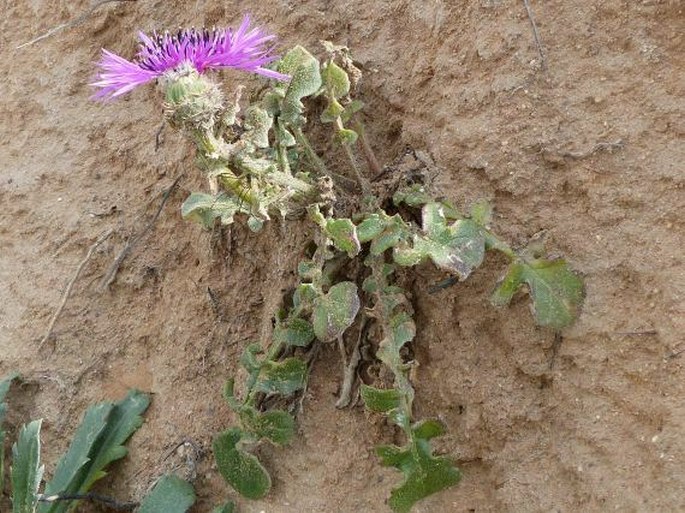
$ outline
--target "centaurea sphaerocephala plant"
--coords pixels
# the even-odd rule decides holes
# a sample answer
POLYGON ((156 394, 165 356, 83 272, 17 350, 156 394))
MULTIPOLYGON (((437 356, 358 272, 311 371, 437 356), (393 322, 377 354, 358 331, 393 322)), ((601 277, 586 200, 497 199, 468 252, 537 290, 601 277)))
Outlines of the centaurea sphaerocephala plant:
POLYGON ((562 259, 548 260, 530 248, 518 252, 490 231, 492 212, 488 203, 475 203, 469 213, 461 213, 448 202, 434 198, 424 184, 430 159, 421 152, 412 152, 420 165, 389 165, 381 170, 366 139, 358 113, 364 105, 352 98, 361 75, 347 48, 324 42, 327 58, 323 63, 299 45, 276 61, 265 44, 273 39, 258 29, 249 30, 247 18, 236 32, 183 30, 175 36, 140 37, 143 45, 132 63, 106 51, 95 86, 103 97, 116 97, 157 77, 163 92, 165 117, 173 127, 179 128, 197 145, 196 162, 209 181, 209 193, 192 193, 182 205, 182 216, 214 231, 243 215, 250 230, 257 231, 272 217, 306 213, 315 228, 297 268, 298 282, 274 317, 274 329, 258 343, 248 344, 239 360, 247 375, 242 387, 229 380, 223 394, 239 423, 214 439, 214 454, 220 474, 242 495, 259 500, 271 489, 271 477, 251 449, 264 441, 283 446, 295 435, 294 398, 303 391, 319 345, 338 343, 344 368, 337 408, 355 405, 359 396, 369 410, 384 414, 402 433, 402 445, 380 445, 376 451, 383 465, 394 467, 404 475, 401 484, 392 491, 388 504, 395 513, 408 513, 417 501, 456 484, 462 476, 450 457, 434 454, 431 440, 445 431, 442 421, 414 418, 412 372, 416 367, 412 345, 422 343, 413 317, 414 305, 401 283, 415 283, 405 270, 429 261, 452 276, 432 288, 437 293, 469 277, 482 263, 487 250, 502 252, 511 264, 493 294, 492 303, 506 306, 520 289, 529 289, 536 323, 559 331, 573 322, 583 299, 583 284, 562 259), (243 69, 278 80, 241 103, 241 84, 229 96, 204 71, 224 67, 243 69), (346 165, 318 155, 305 133, 317 123, 329 131, 348 159, 346 165), (383 365, 389 372, 378 372, 368 385, 360 381, 357 368, 364 358, 370 366, 383 365), (305 116, 314 96, 318 98, 319 115, 308 120, 305 116), (346 195, 344 202, 335 200, 340 193, 346 195), (274 71, 263 67, 273 61, 274 71))
POLYGON ((135 58, 130 61, 106 49, 102 49, 102 57, 98 64, 100 69, 95 80, 91 85, 99 89, 95 97, 113 98, 124 94, 169 72, 176 71, 182 66, 190 66, 201 74, 210 69, 232 68, 243 70, 278 80, 287 80, 289 76, 263 67, 276 59, 272 52, 271 43, 275 36, 266 33, 259 28, 250 28, 250 18, 246 15, 236 31, 229 28, 197 29, 193 28, 180 30, 174 34, 167 33, 161 34, 154 33, 151 37, 139 31, 140 46, 135 58))

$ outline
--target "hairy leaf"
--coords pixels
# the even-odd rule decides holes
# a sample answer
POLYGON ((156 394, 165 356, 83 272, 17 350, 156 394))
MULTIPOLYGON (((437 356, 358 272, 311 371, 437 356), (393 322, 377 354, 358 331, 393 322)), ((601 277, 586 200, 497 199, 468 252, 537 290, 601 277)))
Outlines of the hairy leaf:
POLYGON ((273 337, 275 342, 282 343, 292 346, 305 347, 313 341, 315 337, 313 326, 307 320, 299 318, 295 318, 283 323, 278 323, 274 331, 273 337))
POLYGON ((351 282, 342 282, 330 287, 328 293, 315 299, 313 313, 313 327, 317 338, 323 342, 329 342, 334 340, 344 332, 353 322, 360 308, 360 302, 357 292, 357 285, 351 282))
POLYGON ((362 384, 360 390, 361 396, 365 404, 370 410, 381 413, 386 413, 400 406, 403 395, 396 389, 380 389, 362 384))
POLYGON ((429 441, 425 439, 416 437, 410 447, 402 448, 395 446, 383 446, 377 447, 376 452, 381 458, 383 465, 392 466, 400 470, 404 475, 404 482, 392 491, 389 504, 395 513, 408 513, 416 502, 424 498, 456 484, 461 478, 461 473, 447 457, 433 456, 429 441))
POLYGON ((278 66, 280 72, 285 73, 291 76, 282 104, 281 119, 287 123, 297 125, 302 123, 302 114, 304 110, 304 106, 301 101, 305 97, 312 95, 318 91, 322 83, 318 60, 299 44, 293 48, 283 57, 278 66))
POLYGON ((321 76, 324 86, 331 96, 336 99, 339 99, 348 94, 350 90, 350 81, 346 72, 339 66, 330 60, 329 62, 322 64, 321 76))
POLYGON ((219 218, 222 225, 228 225, 233 223, 234 214, 245 211, 242 208, 238 198, 231 197, 225 194, 214 196, 209 194, 193 192, 183 203, 181 208, 182 218, 196 222, 208 229, 213 228, 215 219, 219 218))
MULTIPOLYGON (((139 391, 133 390, 121 401, 114 403, 105 402, 89 407, 81 424, 77 430, 67 452, 60 458, 51 481, 46 484, 45 495, 69 495, 86 493, 95 482, 106 475, 105 467, 114 461, 125 456, 127 451, 123 444, 142 424, 143 420, 141 416, 149 405, 149 396, 139 391)), ((39 508, 40 513, 63 513, 73 508, 76 503, 62 502, 42 503, 39 508)))
POLYGON ((277 445, 284 445, 290 442, 295 432, 295 422, 293 417, 285 411, 279 410, 274 410, 266 412, 260 412, 250 407, 241 408, 240 417, 242 422, 243 428, 253 433, 258 439, 265 438, 277 445))
POLYGON ((379 236, 386 226, 386 217, 384 214, 374 213, 368 215, 357 227, 357 234, 360 242, 367 242, 379 236))
POLYGON ((584 297, 584 290, 582 280, 572 272, 564 260, 547 260, 539 259, 531 262, 517 261, 511 264, 507 273, 493 294, 492 299, 496 305, 504 305, 508 304, 516 291, 523 283, 527 283, 533 303, 533 309, 536 323, 541 326, 549 326, 556 329, 561 329, 573 323, 577 316, 584 297))
POLYGON ((370 249, 371 255, 376 256, 380 255, 388 249, 394 247, 409 235, 409 231, 403 219, 397 214, 385 220, 385 228, 379 235, 373 238, 370 249))
POLYGON ((485 252, 485 239, 481 226, 469 219, 460 219, 447 226, 443 205, 438 203, 428 203, 423 208, 423 231, 425 235, 416 234, 413 238, 413 248, 406 244, 395 247, 394 258, 397 263, 404 266, 411 266, 417 264, 426 258, 430 258, 437 266, 457 274, 462 280, 467 278, 473 269, 482 263, 485 252))
POLYGON ((240 449, 236 446, 241 441, 242 433, 239 428, 231 428, 218 436, 213 445, 217 466, 221 474, 230 485, 243 496, 252 499, 260 499, 268 493, 271 487, 271 479, 266 470, 255 456, 240 449))
POLYGON ((44 469, 40 464, 40 432, 42 420, 35 420, 21 428, 17 442, 13 446, 13 458, 11 472, 12 491, 13 513, 34 513, 36 509, 38 492, 44 469))
POLYGON ((296 357, 291 357, 279 362, 269 361, 264 362, 262 366, 262 372, 255 386, 256 390, 262 392, 269 394, 277 393, 284 396, 288 396, 298 390, 302 389, 304 385, 307 371, 305 362, 296 357))
POLYGON ((400 351, 403 346, 414 338, 416 331, 416 326, 410 315, 403 311, 394 314, 390 321, 390 325, 391 331, 380 344, 377 353, 378 358, 391 368, 398 368, 402 363, 400 351))
POLYGON ((142 500, 138 513, 186 513, 195 502, 196 498, 193 488, 190 484, 177 476, 172 474, 168 474, 163 476, 155 485, 148 495, 142 500))
POLYGON ((336 248, 347 253, 347 255, 351 258, 358 254, 361 249, 360 242, 357 236, 356 228, 350 219, 340 218, 342 219, 330 219, 326 222, 324 231, 332 240, 336 248))

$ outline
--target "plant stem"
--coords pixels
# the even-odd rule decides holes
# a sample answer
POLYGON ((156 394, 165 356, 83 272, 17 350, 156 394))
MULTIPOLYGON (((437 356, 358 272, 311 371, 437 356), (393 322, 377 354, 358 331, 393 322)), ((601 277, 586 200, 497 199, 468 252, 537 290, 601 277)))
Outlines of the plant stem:
POLYGON ((326 176, 330 176, 325 164, 321 158, 316 153, 300 127, 294 127, 293 130, 294 136, 296 140, 302 147, 307 157, 316 168, 319 173, 326 176))

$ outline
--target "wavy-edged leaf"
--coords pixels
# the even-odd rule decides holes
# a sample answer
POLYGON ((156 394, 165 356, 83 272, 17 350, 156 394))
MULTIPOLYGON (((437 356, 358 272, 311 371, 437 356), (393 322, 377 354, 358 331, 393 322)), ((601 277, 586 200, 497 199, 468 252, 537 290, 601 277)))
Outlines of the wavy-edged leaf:
POLYGON ((394 261, 401 265, 406 266, 415 265, 428 257, 439 267, 445 269, 458 275, 463 280, 469 276, 473 269, 477 267, 482 263, 485 252, 485 239, 481 226, 469 219, 460 219, 449 225, 445 216, 443 203, 428 203, 423 208, 423 234, 416 234, 413 238, 413 246, 405 245, 396 247, 394 253, 394 261))
POLYGON ((294 318, 278 324, 274 330, 273 338, 275 342, 285 344, 290 346, 305 347, 311 343, 315 338, 313 327, 309 321, 299 318, 294 318))
POLYGON ((461 473, 447 457, 433 455, 429 440, 421 438, 415 438, 412 447, 402 448, 395 446, 383 446, 377 447, 376 451, 385 466, 395 467, 403 473, 404 479, 401 485, 392 491, 389 501, 389 505, 395 513, 408 513, 416 502, 422 499, 456 484, 461 478, 461 473))
POLYGON ((249 431, 255 435, 258 440, 264 438, 278 445, 284 445, 290 442, 295 432, 295 420, 288 412, 281 410, 273 410, 266 412, 262 412, 250 407, 244 407, 240 412, 240 416, 243 428, 249 431))
POLYGON ((350 258, 354 257, 360 252, 361 248, 360 242, 358 238, 356 228, 350 219, 343 218, 339 219, 327 219, 324 230, 331 239, 336 248, 347 253, 350 258))
POLYGON ((348 94, 350 90, 350 81, 346 72, 334 62, 330 61, 322 64, 321 74, 321 78, 324 86, 330 95, 335 99, 339 99, 348 94))
MULTIPOLYGON (((125 456, 127 451, 123 444, 143 423, 142 415, 149 405, 149 395, 133 389, 123 400, 116 403, 103 402, 89 407, 66 453, 60 458, 51 481, 46 484, 45 495, 70 495, 86 493, 95 482, 106 475, 105 467, 114 461, 125 456)), ((39 506, 40 513, 64 513, 72 509, 76 503, 60 502, 44 503, 39 506)))
POLYGON ((547 326, 558 329, 571 325, 577 317, 584 297, 584 288, 582 280, 572 272, 567 263, 563 259, 553 260, 538 259, 530 262, 518 261, 511 264, 507 273, 493 294, 492 301, 497 305, 505 305, 509 303, 514 294, 523 283, 527 284, 533 303, 533 311, 536 323, 541 326, 547 326))
POLYGON ((255 456, 236 447, 242 437, 242 431, 238 428, 231 428, 217 437, 213 444, 215 458, 219 471, 226 481, 238 492, 245 497, 252 499, 260 499, 268 493, 271 487, 271 479, 268 473, 255 456))
POLYGON ((363 384, 362 383, 360 390, 361 396, 367 408, 373 411, 381 413, 386 413, 397 408, 401 405, 403 394, 396 389, 380 389, 363 384))
POLYGON ((284 396, 288 396, 304 387, 307 371, 305 362, 296 357, 291 357, 279 362, 270 361, 266 361, 262 364, 260 377, 255 385, 256 391, 272 394, 276 393, 284 396))
POLYGON ((38 491, 44 469, 40 464, 40 432, 42 420, 35 420, 21 428, 18 439, 12 450, 13 456, 11 472, 12 492, 13 513, 35 513, 38 497, 38 491))
POLYGON ((291 49, 281 60, 278 65, 279 71, 291 76, 282 104, 281 119, 287 123, 296 125, 301 123, 304 106, 301 101, 305 97, 312 95, 320 89, 322 83, 319 64, 318 60, 304 48, 298 45, 291 49))
POLYGON ((186 513, 195 502, 196 498, 193 487, 187 482, 177 476, 172 474, 168 474, 163 476, 155 485, 148 495, 142 500, 138 513, 186 513))
POLYGON ((200 224, 207 229, 211 229, 214 225, 215 219, 219 218, 222 225, 228 225, 233 223, 235 214, 245 211, 242 207, 239 199, 223 194, 215 196, 209 194, 193 192, 183 203, 181 209, 182 217, 187 220, 191 220, 200 224))
POLYGON ((413 339, 416 333, 416 326, 410 315, 403 311, 394 314, 390 321, 391 332, 381 341, 377 354, 379 359, 391 368, 398 368, 402 363, 400 351, 405 344, 413 339))
POLYGON ((367 242, 379 236, 385 228, 387 216, 377 213, 373 213, 366 216, 357 226, 357 234, 359 242, 367 242))
POLYGON ((354 321, 360 307, 360 301, 357 292, 357 285, 351 282, 342 282, 330 287, 328 293, 315 299, 312 316, 314 331, 318 339, 324 342, 329 342, 334 340, 343 333, 354 321))

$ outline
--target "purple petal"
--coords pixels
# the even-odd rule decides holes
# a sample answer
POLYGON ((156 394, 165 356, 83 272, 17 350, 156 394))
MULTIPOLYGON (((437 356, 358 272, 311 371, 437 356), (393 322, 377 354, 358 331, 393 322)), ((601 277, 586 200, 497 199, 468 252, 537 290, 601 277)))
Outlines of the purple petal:
POLYGON ((89 85, 100 89, 93 95, 97 98, 114 98, 126 93, 138 86, 154 80, 160 74, 155 72, 141 68, 139 64, 129 61, 103 48, 101 59, 98 64, 100 71, 96 76, 96 80, 89 85))

